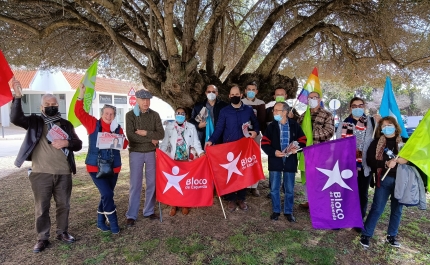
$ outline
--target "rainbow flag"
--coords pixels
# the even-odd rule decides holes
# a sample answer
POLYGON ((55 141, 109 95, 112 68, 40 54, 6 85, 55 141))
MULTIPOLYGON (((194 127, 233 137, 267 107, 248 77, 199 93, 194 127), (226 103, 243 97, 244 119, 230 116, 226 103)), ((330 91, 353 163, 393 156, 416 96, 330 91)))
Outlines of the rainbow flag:
POLYGON ((308 103, 308 95, 312 92, 317 92, 322 98, 322 90, 320 86, 320 83, 318 75, 318 71, 316 67, 315 67, 309 77, 298 97, 297 99, 301 102, 307 105, 308 103))
POLYGON ((383 117, 392 116, 396 118, 399 125, 402 131, 401 132, 401 137, 405 138, 409 138, 404 124, 401 115, 400 110, 397 104, 394 93, 392 89, 392 84, 390 78, 387 76, 383 95, 380 106, 379 112, 382 118, 383 117))
MULTIPOLYGON (((98 61, 96 60, 87 70, 84 76, 81 81, 85 86, 86 88, 84 96, 84 110, 88 113, 91 107, 93 98, 95 91, 95 86, 97 71, 98 61)), ((76 102, 80 92, 80 87, 78 87, 73 97, 69 108, 68 119, 76 128, 82 124, 76 116, 74 111, 76 102)))
POLYGON ((428 111, 424 117, 420 122, 417 127, 403 147, 400 149, 399 156, 411 162, 418 167, 428 176, 430 176, 430 164, 429 160, 430 152, 430 111, 428 111))

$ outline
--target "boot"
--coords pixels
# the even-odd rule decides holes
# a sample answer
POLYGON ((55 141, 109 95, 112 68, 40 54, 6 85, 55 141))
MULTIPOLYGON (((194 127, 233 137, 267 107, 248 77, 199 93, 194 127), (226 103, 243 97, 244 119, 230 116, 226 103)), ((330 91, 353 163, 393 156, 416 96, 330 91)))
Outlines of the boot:
POLYGON ((117 216, 116 210, 111 214, 106 215, 109 221, 110 225, 110 229, 113 235, 114 234, 118 234, 120 230, 119 228, 117 216))
POLYGON ((110 230, 109 226, 106 225, 106 216, 104 214, 98 213, 97 224, 97 228, 102 231, 105 232, 111 231, 110 230))

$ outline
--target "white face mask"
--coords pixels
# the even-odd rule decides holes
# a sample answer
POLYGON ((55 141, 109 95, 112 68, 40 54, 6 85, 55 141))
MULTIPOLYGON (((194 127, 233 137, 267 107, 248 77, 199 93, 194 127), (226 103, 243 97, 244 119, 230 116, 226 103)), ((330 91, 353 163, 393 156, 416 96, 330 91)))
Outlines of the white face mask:
POLYGON ((318 100, 314 99, 309 99, 309 104, 310 108, 316 108, 318 105, 318 100))
POLYGON ((208 93, 207 96, 208 100, 212 101, 216 99, 216 94, 212 93, 208 93))

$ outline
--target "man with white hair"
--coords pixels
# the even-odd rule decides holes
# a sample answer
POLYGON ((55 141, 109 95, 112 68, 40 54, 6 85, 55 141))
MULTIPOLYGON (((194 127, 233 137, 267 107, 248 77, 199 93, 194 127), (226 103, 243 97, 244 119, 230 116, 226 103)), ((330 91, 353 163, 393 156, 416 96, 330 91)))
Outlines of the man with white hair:
POLYGON ((82 147, 82 142, 76 134, 73 125, 68 121, 62 118, 58 109, 58 102, 56 97, 51 94, 47 94, 42 97, 40 110, 42 115, 37 115, 33 114, 29 116, 24 115, 21 104, 21 98, 20 83, 14 79, 13 84, 13 88, 15 92, 10 115, 12 123, 27 130, 25 138, 15 161, 15 166, 20 167, 25 160, 32 161, 32 171, 29 176, 29 179, 33 192, 35 204, 35 229, 37 233, 37 242, 33 249, 34 253, 42 252, 50 243, 49 241, 51 224, 49 211, 51 199, 53 195, 56 205, 56 211, 57 239, 67 243, 72 243, 76 240, 68 233, 70 201, 72 186, 72 173, 76 175, 76 168, 73 151, 79 151, 82 147), (51 131, 60 132, 61 137, 52 136, 51 131))

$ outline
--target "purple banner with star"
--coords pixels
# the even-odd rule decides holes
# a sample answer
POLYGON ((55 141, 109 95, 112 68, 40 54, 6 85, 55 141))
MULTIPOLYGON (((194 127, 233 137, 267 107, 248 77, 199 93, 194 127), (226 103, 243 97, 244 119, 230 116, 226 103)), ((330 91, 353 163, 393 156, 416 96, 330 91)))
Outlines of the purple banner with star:
POLYGON ((306 185, 312 224, 315 229, 326 229, 349 228, 358 227, 363 229, 358 190, 356 156, 356 139, 355 136, 318 144, 307 147, 303 149, 305 158, 306 177, 307 181, 306 185))

